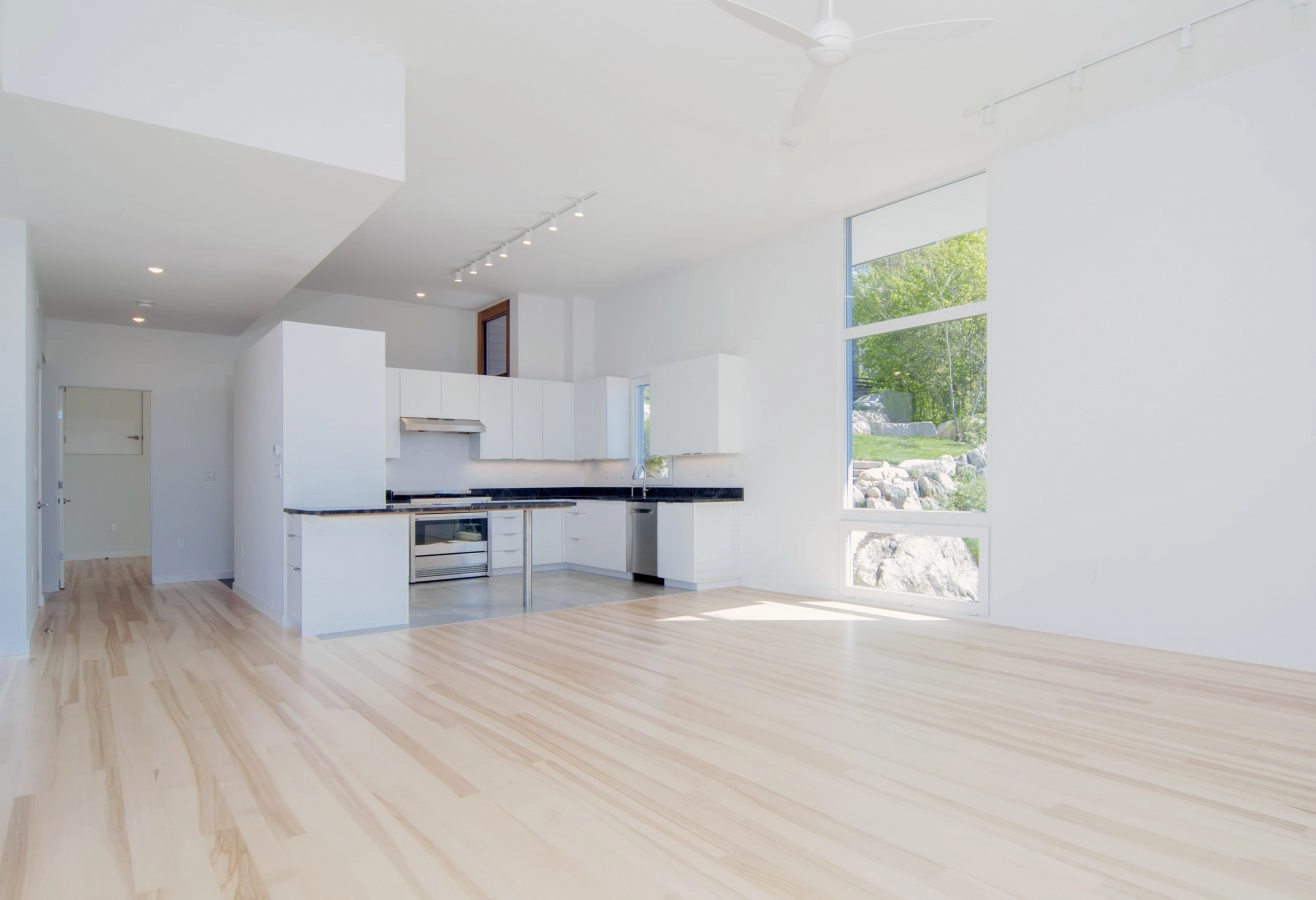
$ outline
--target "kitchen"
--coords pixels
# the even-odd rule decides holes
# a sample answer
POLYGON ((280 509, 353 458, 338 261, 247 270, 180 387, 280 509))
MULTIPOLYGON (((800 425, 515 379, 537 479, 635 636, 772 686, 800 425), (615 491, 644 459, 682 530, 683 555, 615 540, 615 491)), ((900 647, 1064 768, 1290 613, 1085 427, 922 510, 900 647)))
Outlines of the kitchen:
POLYGON ((386 367, 383 332, 282 321, 238 360, 235 405, 235 496, 236 590, 277 621, 316 635, 427 624, 512 612, 510 581, 523 586, 516 611, 533 609, 533 581, 559 582, 548 606, 575 605, 564 594, 604 603, 671 589, 694 590, 740 583, 742 488, 609 483, 619 466, 629 474, 633 442, 645 440, 645 425, 632 414, 636 387, 646 385, 652 408, 648 456, 714 455, 733 459, 741 451, 742 359, 720 353, 654 367, 645 380, 606 376, 571 381, 386 367), (451 459, 454 465, 393 466, 408 457, 451 459), (524 484, 546 470, 525 463, 551 464, 554 485, 524 484), (479 483, 461 483, 468 462, 479 465, 479 483), (425 483, 391 487, 395 477, 414 479, 423 468, 425 483))

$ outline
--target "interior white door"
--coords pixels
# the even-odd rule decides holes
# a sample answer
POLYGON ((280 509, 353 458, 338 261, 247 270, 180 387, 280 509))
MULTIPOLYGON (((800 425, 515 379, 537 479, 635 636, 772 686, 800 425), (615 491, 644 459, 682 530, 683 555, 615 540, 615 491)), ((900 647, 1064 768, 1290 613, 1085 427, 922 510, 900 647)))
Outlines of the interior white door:
POLYGON ((140 391, 68 387, 64 392, 63 495, 61 499, 64 559, 73 560, 150 556, 150 539, 148 436, 146 432, 146 395, 140 391))
MULTIPOLYGON (((65 559, 64 510, 66 502, 64 487, 64 457, 62 452, 56 452, 56 481, 57 485, 54 514, 56 518, 56 551, 58 555, 59 568, 58 589, 63 590, 65 586, 65 559)), ((66 400, 66 388, 60 387, 57 405, 56 436, 57 448, 62 448, 64 444, 64 420, 66 400)))
POLYGON ((65 437, 63 448, 64 453, 106 455, 142 455, 144 443, 142 392, 133 390, 70 388, 65 390, 65 437))

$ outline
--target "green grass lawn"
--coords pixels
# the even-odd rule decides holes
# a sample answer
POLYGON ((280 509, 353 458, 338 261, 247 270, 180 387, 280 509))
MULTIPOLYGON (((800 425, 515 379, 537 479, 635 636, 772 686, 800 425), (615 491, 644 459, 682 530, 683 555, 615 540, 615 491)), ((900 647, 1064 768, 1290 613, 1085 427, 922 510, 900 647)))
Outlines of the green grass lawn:
POLYGON ((905 437, 869 435, 853 435, 853 456, 854 460, 898 462, 910 459, 935 459, 943 455, 959 456, 972 449, 971 445, 945 439, 916 436, 905 437))

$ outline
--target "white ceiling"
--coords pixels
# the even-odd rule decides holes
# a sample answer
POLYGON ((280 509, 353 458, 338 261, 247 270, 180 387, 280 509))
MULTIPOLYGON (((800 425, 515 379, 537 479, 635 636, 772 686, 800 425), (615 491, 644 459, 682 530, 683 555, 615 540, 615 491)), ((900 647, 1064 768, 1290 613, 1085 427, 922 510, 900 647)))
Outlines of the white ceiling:
MULTIPOLYGON (((1198 31, 1197 46, 1187 57, 1166 43, 1089 73, 1081 96, 1059 87, 1001 106, 991 129, 967 110, 1220 7, 1220 0, 838 0, 836 12, 861 34, 932 17, 990 10, 998 21, 987 31, 886 56, 856 56, 835 72, 815 128, 796 149, 780 146, 781 129, 809 67, 801 51, 753 30, 705 0, 466 0, 215 0, 217 6, 382 58, 405 61, 407 70, 407 181, 353 232, 362 212, 306 202, 271 224, 276 248, 305 228, 307 252, 322 244, 334 228, 344 240, 315 267, 304 266, 304 288, 414 302, 422 290, 428 303, 474 308, 515 292, 605 297, 607 289, 717 254, 824 215, 854 212, 917 187, 973 170, 999 149, 1280 52, 1311 35, 1280 0, 1264 0, 1198 31), (599 191, 584 220, 566 219, 558 234, 539 233, 533 248, 512 247, 513 258, 460 285, 451 284, 451 268, 499 244, 583 192, 599 191)), ((203 202, 151 203, 152 230, 179 243, 137 246, 138 260, 163 256, 172 273, 208 244, 211 220, 232 218, 239 205, 277 186, 295 165, 270 153, 226 162, 217 186, 205 171, 184 172, 203 202)), ((15 189, 0 178, 0 210, 32 219, 37 247, 59 245, 39 259, 42 291, 81 296, 76 317, 89 317, 88 285, 121 260, 79 253, 80 230, 112 228, 112 218, 77 219, 76 209, 43 216, 40 180, 28 184, 23 209, 5 208, 15 189)), ((227 331, 259 314, 258 301, 234 310, 202 292, 188 329, 227 331)), ((307 258, 305 252, 266 260, 256 240, 232 249, 226 260, 237 272, 282 266, 286 276, 307 258)), ((756 7, 807 30, 817 15, 815 0, 756 0, 756 7)), ((0 126, 8 127, 23 101, 0 95, 0 126)), ((132 192, 98 195, 96 203, 135 207, 132 192)))

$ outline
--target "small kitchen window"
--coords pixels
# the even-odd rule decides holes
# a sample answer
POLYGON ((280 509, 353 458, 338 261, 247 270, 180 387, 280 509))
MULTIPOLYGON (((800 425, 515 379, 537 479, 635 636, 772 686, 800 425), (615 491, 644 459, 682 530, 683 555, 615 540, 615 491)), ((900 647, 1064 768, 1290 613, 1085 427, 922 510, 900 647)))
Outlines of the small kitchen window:
POLYGON ((510 376, 510 300, 504 300, 479 312, 477 318, 477 358, 478 374, 494 376, 510 376))
POLYGON ((650 384, 646 381, 638 381, 633 384, 632 420, 633 424, 631 481, 670 481, 672 477, 672 462, 670 457, 650 455, 650 426, 651 392, 650 384))

